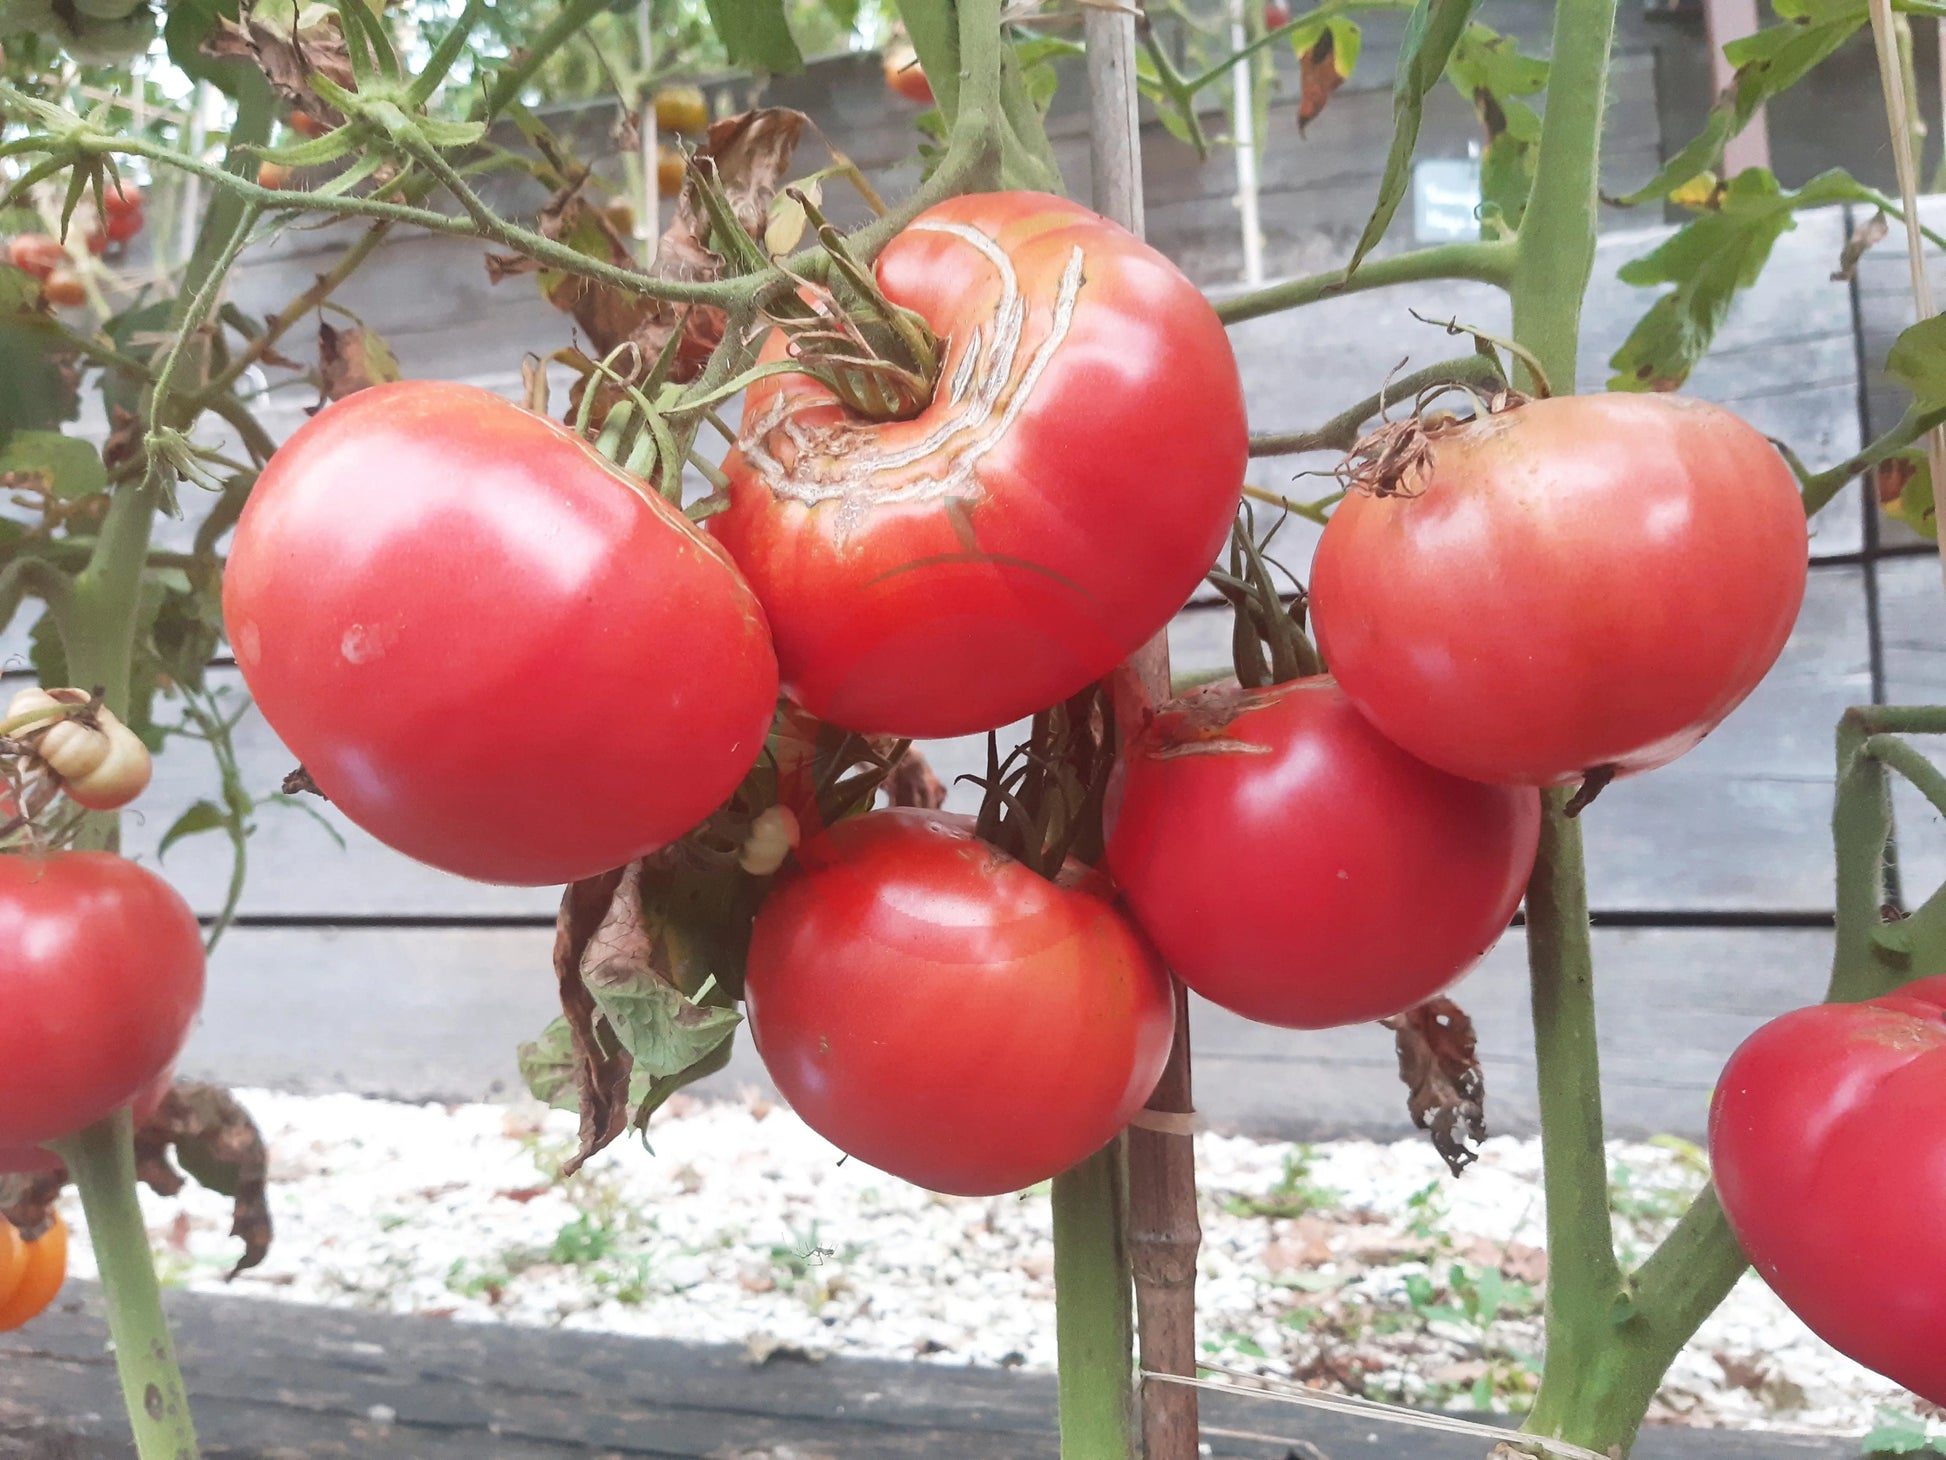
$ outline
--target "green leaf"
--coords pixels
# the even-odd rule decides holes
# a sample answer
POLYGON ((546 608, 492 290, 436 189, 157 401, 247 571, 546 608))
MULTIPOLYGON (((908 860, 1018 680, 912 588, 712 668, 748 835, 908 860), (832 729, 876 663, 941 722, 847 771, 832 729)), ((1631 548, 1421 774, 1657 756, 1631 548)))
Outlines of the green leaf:
POLYGON ((43 489, 60 500, 71 501, 105 489, 107 472, 97 450, 86 441, 51 430, 17 430, 0 436, 0 475, 17 475, 39 478, 43 489))
POLYGON ((1627 207, 1664 195, 1720 164, 1727 143, 1742 131, 1766 102, 1786 90, 1845 43, 1867 20, 1866 0, 1773 0, 1773 8, 1784 22, 1727 44, 1723 53, 1736 68, 1733 80, 1712 108, 1701 133, 1666 162, 1648 183, 1619 201, 1627 207))
POLYGON ((1483 236, 1493 237, 1519 225, 1531 190, 1541 128, 1538 112, 1520 98, 1544 90, 1548 75, 1548 62, 1521 54, 1515 40, 1475 21, 1465 29, 1446 72, 1451 83, 1474 107, 1488 139, 1481 160, 1481 223, 1483 236))
POLYGON ((1614 372, 1609 388, 1628 391, 1673 390, 1682 384, 1709 347, 1739 292, 1756 282, 1778 238, 1795 227, 1796 209, 1846 201, 1868 201, 1867 190, 1840 170, 1823 173, 1795 191, 1783 190, 1769 170, 1751 167, 1717 191, 1709 207, 1647 255, 1629 262, 1618 271, 1621 281, 1636 286, 1670 284, 1676 287, 1656 300, 1609 362, 1614 372))
POLYGON ((713 1049, 676 1074, 665 1076, 649 1075, 639 1063, 631 1069, 628 1098, 632 1113, 630 1123, 636 1130, 645 1130, 650 1118, 669 1098, 688 1085, 718 1072, 728 1065, 734 1043, 734 1028, 713 1049))
POLYGON ((207 800, 199 800, 183 812, 165 833, 158 847, 158 859, 163 858, 174 845, 187 837, 225 828, 229 818, 223 808, 207 800))
POLYGON ((1882 1409, 1878 1411, 1876 1426, 1862 1439, 1862 1449, 1869 1455, 1910 1454, 1937 1449, 1930 1440, 1927 1422, 1919 1416, 1907 1412, 1882 1409))
POLYGON ((236 20, 240 11, 236 0, 170 0, 162 35, 170 57, 175 66, 194 79, 207 81, 234 96, 242 81, 256 69, 242 59, 214 60, 203 49, 204 43, 215 28, 219 17, 236 20))
POLYGON ((1946 405, 1946 316, 1935 316, 1905 329, 1895 341, 1888 354, 1885 371, 1892 379, 1906 386, 1924 407, 1946 405))
MULTIPOLYGON (((1874 465, 1870 474, 1880 506, 1887 516, 1899 521, 1926 538, 1936 540, 1938 533, 1934 492, 1927 455, 1921 447, 1893 454, 1874 465)), ((1903 929, 1905 923, 1892 925, 1903 929)))
POLYGON ((555 1018, 537 1040, 523 1043, 517 1047, 517 1066, 522 1079, 533 1096, 552 1108, 568 1111, 578 1111, 572 1036, 565 1018, 555 1018))
POLYGON ((0 403, 0 432, 48 430, 76 417, 79 401, 76 376, 53 350, 57 340, 36 316, 0 314, 0 403))
POLYGON ((1333 53, 1340 76, 1349 80, 1362 53, 1362 29, 1356 22, 1346 18, 1334 18, 1326 22, 1326 28, 1332 33, 1334 40, 1333 53))
POLYGON ((613 963, 587 971, 586 982, 591 995, 634 1061, 632 1078, 665 1078, 683 1073, 726 1041, 742 1017, 732 1008, 698 1004, 658 976, 617 976, 613 963))
POLYGON ((1411 163, 1421 123, 1425 98, 1436 85, 1470 21, 1477 0, 1418 0, 1404 32, 1394 87, 1395 130, 1381 182, 1378 201, 1345 270, 1347 278, 1384 235, 1409 187, 1411 163))
POLYGON ((733 64, 776 73, 794 73, 803 70, 803 59, 789 28, 783 0, 705 0, 711 21, 733 64))

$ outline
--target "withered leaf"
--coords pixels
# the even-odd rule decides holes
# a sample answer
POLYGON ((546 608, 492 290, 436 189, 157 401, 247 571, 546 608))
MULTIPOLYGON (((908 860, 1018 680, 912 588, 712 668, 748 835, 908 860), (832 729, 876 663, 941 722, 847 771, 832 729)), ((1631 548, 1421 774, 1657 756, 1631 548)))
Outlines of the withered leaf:
MULTIPOLYGON (((537 272, 542 292, 556 307, 571 314, 588 342, 587 354, 598 359, 631 341, 638 347, 627 367, 632 383, 639 383, 671 337, 681 332, 681 343, 669 378, 680 383, 695 378, 721 340, 725 321, 719 310, 657 302, 578 276, 540 268, 525 260, 489 254, 486 266, 491 281, 537 272)), ((710 162, 735 216, 753 238, 763 238, 770 207, 808 122, 804 114, 788 108, 762 108, 715 122, 695 155, 710 162)), ((585 174, 550 198, 538 221, 543 235, 618 267, 634 267, 620 215, 583 197, 585 174)), ((720 276, 724 262, 709 246, 709 221, 697 177, 690 175, 679 194, 674 220, 661 237, 650 273, 657 278, 707 282, 720 276)), ((585 377, 570 394, 568 416, 578 411, 585 377)), ((602 390, 619 394, 613 383, 603 383, 602 390)), ((593 415, 603 417, 602 400, 593 415)))
POLYGON ((915 746, 909 746, 884 783, 890 805, 900 807, 916 807, 937 810, 945 804, 947 789, 915 746))
POLYGON ((583 962, 590 944, 600 932, 627 872, 625 867, 568 885, 557 918, 554 964, 564 1019, 569 1032, 576 1102, 580 1117, 578 1151, 562 1172, 569 1175, 625 1129, 630 1058, 608 1029, 582 977, 583 962))
POLYGON ((1335 33, 1329 25, 1320 32, 1317 42, 1300 55, 1300 100, 1297 115, 1300 134, 1322 113, 1332 96, 1344 83, 1346 77, 1337 60, 1335 33))
POLYGON ((38 1240, 52 1223, 57 1199, 67 1183, 65 1168, 56 1165, 52 1170, 0 1176, 0 1220, 11 1222, 22 1238, 29 1241, 38 1240))
POLYGON ((320 74, 347 90, 355 89, 355 79, 337 14, 328 7, 307 5, 287 20, 267 18, 246 5, 242 22, 219 15, 202 49, 212 59, 241 59, 254 63, 289 105, 335 128, 344 119, 311 89, 311 78, 320 74))
POLYGON ((1428 1131, 1436 1150, 1456 1177, 1478 1157, 1472 1147, 1485 1139, 1484 1078, 1475 1051, 1475 1032, 1469 1017, 1450 999, 1440 997, 1381 1022, 1395 1033, 1400 1077, 1408 1091, 1408 1110, 1417 1128, 1428 1131))
POLYGON ((1833 282, 1848 282, 1853 279, 1858 265, 1864 254, 1889 234, 1889 222, 1885 211, 1878 211, 1857 225, 1843 247, 1838 266, 1831 276, 1833 282))
POLYGON ((376 384, 400 380, 401 372, 390 346, 377 332, 361 324, 341 330, 320 319, 319 326, 319 364, 321 397, 312 414, 329 402, 338 400, 376 384))
POLYGON ((268 1154, 260 1132, 243 1106, 224 1087, 181 1081, 171 1088, 152 1117, 135 1132, 136 1175, 160 1195, 174 1195, 183 1186, 183 1177, 169 1161, 171 1147, 177 1164, 201 1185, 230 1197, 233 1203, 232 1235, 244 1241, 244 1252, 228 1276, 232 1277, 261 1263, 269 1249, 273 1234, 266 1193, 268 1154))

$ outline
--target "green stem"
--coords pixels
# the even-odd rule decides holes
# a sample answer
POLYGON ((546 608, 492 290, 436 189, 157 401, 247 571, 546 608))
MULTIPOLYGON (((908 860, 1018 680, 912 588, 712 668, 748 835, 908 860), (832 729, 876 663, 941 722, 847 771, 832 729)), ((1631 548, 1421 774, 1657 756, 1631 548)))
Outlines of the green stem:
POLYGON ((1054 1180, 1052 1194, 1059 1388, 1060 1460, 1127 1460, 1135 1453, 1136 1403, 1130 1356, 1133 1350, 1132 1279, 1124 1232, 1126 1202, 1123 1145, 1120 1139, 1054 1180))
POLYGON ((1815 474, 1801 475, 1802 496, 1807 517, 1814 516, 1860 473, 1921 440, 1928 432, 1946 423, 1946 410, 1922 410, 1911 404, 1897 423, 1849 459, 1815 474))
MULTIPOLYGON (((1313 17, 1307 12, 1245 44, 1242 48, 1193 77, 1179 79, 1177 83, 1186 97, 1228 78, 1238 64, 1307 25, 1313 17)), ((1411 10, 1415 0, 1341 0, 1330 7, 1333 15, 1343 15, 1372 10, 1411 10)))
POLYGON ((148 1239, 137 1197, 131 1114, 126 1108, 97 1124, 53 1144, 79 1190, 99 1271, 118 1370, 139 1460, 194 1460, 198 1452, 186 1392, 176 1361, 172 1337, 164 1317, 148 1239))
POLYGON ((1452 242, 1365 261, 1348 279, 1342 269, 1272 285, 1215 302, 1216 313, 1227 325, 1303 306, 1337 295, 1348 295, 1409 282, 1462 279, 1509 287, 1514 279, 1515 245, 1511 239, 1452 242))
POLYGON ((1358 443, 1364 424, 1400 403, 1411 407, 1424 391, 1444 386, 1461 386, 1479 391, 1503 388, 1506 382, 1497 364, 1483 355, 1476 354, 1436 364, 1390 381, 1387 386, 1310 431, 1251 436, 1248 453, 1253 457, 1269 457, 1327 451, 1349 452, 1358 443))

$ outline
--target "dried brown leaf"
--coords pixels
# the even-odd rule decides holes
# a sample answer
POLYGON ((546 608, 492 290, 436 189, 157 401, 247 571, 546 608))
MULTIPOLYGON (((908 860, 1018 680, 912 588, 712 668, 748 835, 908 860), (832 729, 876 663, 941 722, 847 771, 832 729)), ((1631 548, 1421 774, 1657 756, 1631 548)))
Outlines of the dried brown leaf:
POLYGON ((1300 56, 1300 99, 1297 116, 1301 134, 1323 111, 1333 95, 1344 83, 1346 76, 1339 66, 1335 49, 1335 39, 1331 27, 1326 26, 1313 46, 1300 56))
POLYGON ((1476 1053, 1474 1027, 1466 1014, 1450 999, 1438 998, 1381 1022, 1395 1033, 1400 1076, 1408 1091, 1408 1109, 1417 1128, 1428 1131, 1435 1148, 1456 1177, 1479 1156, 1470 1146, 1485 1140, 1484 1079, 1476 1053))
POLYGON ((945 804, 947 790, 916 747, 908 747, 901 759, 893 768, 885 783, 885 789, 891 806, 937 809, 945 804))
POLYGON ((1838 267, 1831 276, 1833 282, 1848 282, 1853 279, 1858 265, 1864 254, 1889 234, 1889 222, 1886 213, 1879 211, 1857 225, 1842 249, 1838 267))
POLYGON ((244 1252, 228 1276, 233 1277, 260 1264, 269 1250, 273 1234, 266 1193, 268 1155, 262 1136, 246 1109, 224 1088, 208 1084, 180 1082, 173 1086, 150 1118, 134 1133, 137 1176, 160 1195, 175 1195, 185 1180, 169 1159, 172 1147, 176 1163, 203 1185, 233 1198, 232 1235, 244 1241, 244 1252))
POLYGON ((373 385, 400 380, 401 372, 391 348, 380 334, 366 326, 358 325, 341 330, 322 320, 319 324, 319 361, 321 398, 315 410, 373 385))
POLYGON ((571 1035, 580 1122, 578 1152, 562 1170, 567 1176, 626 1129, 629 1112, 628 1091, 632 1061, 600 1017, 594 999, 583 982, 582 971, 591 945, 598 937, 613 938, 603 931, 629 869, 618 869, 567 886, 557 919, 554 962, 563 1014, 571 1035))
POLYGON ((204 53, 214 59, 240 59, 254 63, 290 106, 335 128, 344 119, 311 89, 311 78, 320 74, 349 91, 356 85, 338 16, 327 9, 307 7, 305 13, 282 25, 249 13, 241 22, 218 16, 216 25, 203 44, 204 53))
POLYGON ((57 1166, 53 1170, 0 1176, 0 1220, 9 1221, 26 1241, 37 1240, 52 1224, 57 1200, 67 1181, 65 1168, 57 1166))

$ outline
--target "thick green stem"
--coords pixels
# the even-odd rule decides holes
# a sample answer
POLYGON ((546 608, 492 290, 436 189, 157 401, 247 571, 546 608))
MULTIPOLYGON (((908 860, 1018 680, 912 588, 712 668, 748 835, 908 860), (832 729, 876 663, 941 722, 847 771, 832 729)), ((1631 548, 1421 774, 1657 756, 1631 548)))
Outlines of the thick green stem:
POLYGON ((1119 1140, 1054 1180, 1052 1193, 1057 1319, 1059 1416, 1062 1460, 1127 1460, 1135 1453, 1136 1409, 1131 1356, 1133 1349, 1132 1285, 1123 1225, 1126 1206, 1123 1142, 1119 1140))
POLYGON ((148 1238, 137 1197, 131 1114, 127 1109, 54 1145, 80 1193, 101 1280, 116 1360, 139 1460, 196 1460, 197 1442, 171 1336, 161 1306, 148 1238))
POLYGON ((1460 279, 1509 286, 1513 278, 1516 245, 1508 239, 1447 243, 1365 261, 1348 279, 1342 269, 1280 283, 1214 302, 1217 315, 1228 324, 1304 306, 1335 295, 1348 295, 1404 283, 1460 279))

